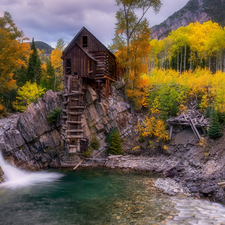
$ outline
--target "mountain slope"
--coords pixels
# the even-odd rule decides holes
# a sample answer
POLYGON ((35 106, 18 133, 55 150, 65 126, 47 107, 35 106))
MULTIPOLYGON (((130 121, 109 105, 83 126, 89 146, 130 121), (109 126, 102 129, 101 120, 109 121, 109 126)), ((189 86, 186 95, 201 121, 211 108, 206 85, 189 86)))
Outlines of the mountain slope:
MULTIPOLYGON (((50 55, 53 49, 54 51, 54 48, 53 48, 48 44, 44 42, 40 41, 35 41, 35 44, 36 48, 40 49, 41 51, 43 49, 45 52, 45 54, 50 55)), ((31 42, 30 43, 31 45, 31 42)))
POLYGON ((211 20, 214 22, 218 22, 221 26, 225 26, 225 1, 223 0, 189 0, 187 4, 180 10, 176 12, 166 20, 162 23, 153 27, 152 28, 152 35, 151 35, 153 39, 162 39, 167 36, 172 30, 176 30, 178 28, 182 26, 186 26, 193 22, 197 22, 197 21, 201 23, 211 20))

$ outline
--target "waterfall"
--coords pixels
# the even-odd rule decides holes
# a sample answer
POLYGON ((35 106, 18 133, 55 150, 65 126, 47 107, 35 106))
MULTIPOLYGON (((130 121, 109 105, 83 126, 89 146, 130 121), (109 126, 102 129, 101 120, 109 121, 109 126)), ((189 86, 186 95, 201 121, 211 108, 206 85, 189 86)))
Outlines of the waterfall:
POLYGON ((63 176, 63 175, 58 173, 52 172, 45 172, 41 171, 37 172, 28 172, 20 170, 6 162, 3 157, 1 151, 0 152, 0 165, 3 171, 4 171, 5 179, 6 181, 1 184, 0 183, 0 188, 3 187, 14 189, 20 187, 33 185, 44 182, 52 182, 57 180, 63 176))

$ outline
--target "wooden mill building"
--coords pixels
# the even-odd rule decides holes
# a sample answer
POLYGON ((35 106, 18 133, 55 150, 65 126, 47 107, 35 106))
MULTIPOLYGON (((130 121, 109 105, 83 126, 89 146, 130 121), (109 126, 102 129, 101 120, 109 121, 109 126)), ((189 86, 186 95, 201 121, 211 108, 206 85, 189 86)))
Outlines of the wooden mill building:
POLYGON ((111 90, 111 83, 117 79, 116 63, 116 59, 114 55, 91 33, 84 27, 83 27, 66 48, 62 55, 64 72, 63 76, 64 84, 64 107, 62 119, 63 119, 62 135, 65 147, 68 153, 84 152, 87 146, 87 141, 83 137, 81 117, 84 112, 85 106, 85 102, 84 98, 86 85, 90 85, 95 89, 99 96, 99 101, 101 101, 101 96, 108 98, 111 90))

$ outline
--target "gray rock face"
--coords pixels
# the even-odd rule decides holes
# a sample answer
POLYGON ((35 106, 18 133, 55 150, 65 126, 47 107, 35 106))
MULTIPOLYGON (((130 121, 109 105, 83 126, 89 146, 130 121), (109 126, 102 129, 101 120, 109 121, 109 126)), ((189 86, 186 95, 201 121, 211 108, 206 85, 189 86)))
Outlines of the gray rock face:
POLYGON ((47 120, 47 116, 49 111, 56 107, 61 107, 61 101, 60 96, 50 90, 46 92, 42 99, 38 99, 38 103, 35 104, 33 103, 28 107, 24 113, 12 118, 11 117, 4 119, 0 120, 0 148, 5 158, 10 157, 14 159, 14 163, 21 168, 34 169, 46 168, 46 167, 54 165, 54 167, 59 167, 61 163, 57 160, 61 146, 60 127, 60 123, 56 124, 50 124, 47 120))
POLYGON ((212 19, 210 15, 206 12, 207 8, 203 0, 190 0, 182 9, 175 13, 162 23, 159 25, 153 26, 151 30, 151 37, 154 39, 158 39, 162 40, 164 38, 168 36, 169 32, 170 32, 177 29, 182 26, 186 26, 190 24, 191 23, 198 21, 200 23, 202 23, 212 19))
POLYGON ((82 121, 84 133, 84 138, 88 138, 90 142, 94 134, 100 142, 101 149, 106 146, 105 139, 105 134, 110 132, 112 127, 117 126, 122 137, 129 137, 129 135, 133 129, 131 116, 129 112, 130 105, 124 102, 122 98, 116 95, 116 90, 113 86, 113 92, 112 90, 113 95, 108 98, 110 99, 102 99, 101 102, 98 101, 97 94, 92 88, 93 87, 88 86, 85 96, 86 102, 86 108, 84 112, 84 116, 82 117, 82 121))

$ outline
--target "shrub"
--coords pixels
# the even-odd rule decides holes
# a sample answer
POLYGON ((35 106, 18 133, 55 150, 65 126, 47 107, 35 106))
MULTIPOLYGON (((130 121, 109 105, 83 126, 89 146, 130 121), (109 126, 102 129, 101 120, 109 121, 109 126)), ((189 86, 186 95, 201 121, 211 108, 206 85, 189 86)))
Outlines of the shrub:
POLYGON ((145 119, 142 123, 138 122, 137 129, 138 133, 139 131, 139 136, 148 137, 157 137, 157 142, 159 142, 161 140, 168 141, 169 137, 168 138, 168 133, 167 133, 165 125, 163 121, 154 117, 147 117, 147 115, 145 119))
POLYGON ((95 150, 98 150, 100 146, 100 143, 96 136, 94 136, 91 141, 90 143, 90 147, 95 150))
POLYGON ((114 128, 113 131, 112 135, 111 133, 111 138, 109 144, 109 153, 115 155, 119 155, 123 154, 122 148, 122 144, 120 135, 117 129, 114 128))
POLYGON ((82 154, 83 157, 88 158, 92 156, 93 149, 91 147, 89 148, 84 152, 82 154))
POLYGON ((38 98, 42 97, 44 93, 44 89, 39 86, 38 86, 36 82, 32 83, 31 83, 27 81, 25 85, 20 88, 19 88, 16 99, 18 99, 17 100, 13 102, 13 107, 17 110, 23 112, 24 112, 29 105, 33 102, 37 100, 38 98))
POLYGON ((60 108, 55 107, 55 108, 48 113, 47 118, 48 122, 50 123, 54 123, 58 120, 57 119, 61 113, 62 111, 62 109, 60 108))
POLYGON ((143 143, 145 141, 145 137, 142 135, 141 134, 138 141, 141 143, 143 143))
POLYGON ((6 108, 4 108, 0 103, 0 117, 5 117, 7 113, 6 108))

